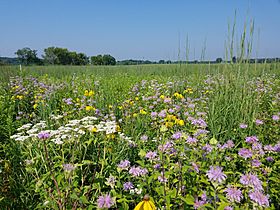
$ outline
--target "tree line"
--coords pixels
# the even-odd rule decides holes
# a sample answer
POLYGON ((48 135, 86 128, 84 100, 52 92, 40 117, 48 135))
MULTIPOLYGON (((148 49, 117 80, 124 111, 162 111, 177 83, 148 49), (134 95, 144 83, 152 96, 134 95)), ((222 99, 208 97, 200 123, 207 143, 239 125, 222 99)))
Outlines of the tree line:
POLYGON ((20 49, 18 49, 15 53, 20 64, 27 65, 86 65, 90 64, 97 65, 116 65, 116 60, 113 56, 105 54, 106 55, 100 55, 88 57, 86 54, 82 53, 78 53, 73 51, 69 51, 67 48, 51 47, 44 49, 44 54, 42 55, 42 59, 37 56, 37 50, 33 50, 27 47, 20 49))
POLYGON ((15 51, 17 58, 0 57, 0 65, 16 65, 20 64, 25 65, 91 65, 131 65, 154 64, 197 64, 220 63, 241 63, 245 62, 254 63, 265 63, 280 62, 280 58, 260 58, 242 59, 234 57, 229 61, 225 61, 220 57, 215 60, 211 61, 200 61, 196 60, 190 61, 181 61, 161 60, 157 61, 143 60, 138 60, 130 59, 126 60, 118 61, 112 56, 108 54, 102 55, 98 55, 89 57, 83 53, 78 53, 73 51, 69 51, 67 48, 51 47, 44 49, 44 53, 40 59, 37 55, 37 50, 33 50, 27 47, 15 51))

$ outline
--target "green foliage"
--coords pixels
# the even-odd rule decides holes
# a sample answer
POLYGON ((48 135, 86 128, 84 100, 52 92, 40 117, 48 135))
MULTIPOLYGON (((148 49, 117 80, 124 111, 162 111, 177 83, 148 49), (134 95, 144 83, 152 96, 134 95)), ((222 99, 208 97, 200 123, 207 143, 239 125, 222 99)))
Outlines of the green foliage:
POLYGON ((96 65, 116 65, 116 61, 114 57, 110 55, 98 55, 96 56, 92 56, 91 59, 91 64, 96 65))
POLYGON ((20 49, 19 48, 15 54, 17 55, 18 59, 20 62, 20 63, 25 65, 36 64, 38 65, 41 64, 41 60, 37 57, 37 51, 35 50, 33 50, 27 47, 24 48, 20 49))

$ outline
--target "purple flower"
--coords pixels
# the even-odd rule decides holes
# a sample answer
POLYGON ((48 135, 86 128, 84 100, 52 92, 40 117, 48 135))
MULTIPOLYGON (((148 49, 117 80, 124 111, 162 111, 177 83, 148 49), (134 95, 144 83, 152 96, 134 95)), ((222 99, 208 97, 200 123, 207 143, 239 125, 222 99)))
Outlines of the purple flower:
POLYGON ((228 140, 225 145, 226 146, 224 147, 229 149, 234 147, 235 145, 233 141, 232 140, 228 140))
POLYGON ((146 135, 142 135, 140 138, 140 140, 145 141, 149 140, 148 139, 148 136, 146 135))
POLYGON ((249 125, 242 123, 238 126, 243 129, 244 129, 248 127, 248 126, 249 125))
POLYGON ((251 143, 252 144, 258 142, 258 138, 255 136, 248 136, 250 137, 246 137, 245 141, 247 142, 245 143, 251 143))
POLYGON ((263 121, 259 119, 256 119, 255 121, 256 125, 262 125, 263 123, 263 121))
POLYGON ((182 137, 182 133, 181 132, 177 132, 173 134, 172 137, 174 139, 180 139, 182 137))
POLYGON ((221 183, 225 180, 227 176, 223 173, 222 168, 218 166, 210 166, 210 170, 207 171, 206 175, 207 175, 209 180, 215 182, 221 183))
POLYGON ((192 166, 193 170, 197 172, 198 174, 200 170, 199 169, 199 165, 195 164, 197 163, 192 162, 192 166))
POLYGON ((210 153, 212 150, 212 146, 210 144, 206 144, 206 145, 202 147, 202 150, 206 151, 206 153, 210 153))
POLYGON ((258 167, 262 164, 261 163, 258 159, 253 159, 251 162, 252 166, 254 167, 258 167))
POLYGON ((128 169, 130 166, 130 161, 126 160, 123 161, 122 161, 118 164, 118 168, 125 170, 129 170, 128 169))
POLYGON ((151 112, 151 116, 152 118, 156 118, 158 114, 156 113, 158 112, 151 112))
POLYGON ((73 171, 76 167, 72 164, 63 164, 63 167, 64 171, 69 172, 73 171))
POLYGON ((189 136, 186 141, 188 144, 196 144, 198 140, 195 138, 189 136))
POLYGON ((252 157, 253 154, 252 154, 251 150, 244 148, 239 149, 239 153, 238 151, 239 156, 240 156, 246 159, 252 157))
POLYGON ((149 151, 146 155, 145 157, 151 160, 153 160, 157 157, 157 153, 155 152, 149 151))
POLYGON ((265 145, 264 148, 265 151, 269 152, 273 152, 274 151, 274 147, 271 145, 265 145))
POLYGON ((158 176, 158 181, 162 183, 166 183, 168 181, 166 177, 165 179, 163 172, 162 171, 160 176, 158 176))
POLYGON ((98 208, 109 208, 115 204, 114 198, 113 200, 110 196, 111 195, 106 194, 108 195, 99 196, 98 200, 97 201, 98 208))
POLYGON ((272 118, 274 121, 279 121, 280 117, 279 115, 273 115, 272 118))
POLYGON ((231 187, 229 187, 225 190, 227 199, 231 202, 237 202, 239 203, 243 197, 241 190, 235 187, 229 186, 231 187))
POLYGON ((257 190, 250 192, 249 195, 250 199, 254 202, 258 204, 259 206, 268 207, 269 205, 269 203, 268 196, 265 195, 261 192, 257 190))
POLYGON ((229 206, 227 206, 223 209, 226 210, 233 210, 233 207, 229 206))
POLYGON ((265 159, 269 162, 273 162, 274 160, 274 158, 270 156, 265 159))
POLYGON ((130 190, 134 188, 134 186, 132 182, 127 182, 123 184, 123 189, 126 191, 130 190))
POLYGON ((154 164, 154 169, 158 169, 156 170, 160 169, 161 164, 160 166, 160 164, 156 164, 155 166, 154 164))
POLYGON ((256 175, 249 173, 250 174, 242 175, 240 179, 240 183, 246 186, 250 186, 256 189, 257 190, 261 190, 263 189, 262 184, 262 183, 256 175))
POLYGON ((144 176, 148 173, 148 170, 145 168, 137 167, 133 166, 129 171, 129 175, 130 173, 133 177, 144 176))
POLYGON ((202 200, 195 199, 194 206, 193 204, 194 209, 198 209, 205 204, 206 204, 206 201, 202 200))
POLYGON ((205 119, 200 118, 198 119, 192 119, 191 122, 192 124, 199 127, 206 128, 207 127, 207 123, 203 120, 205 119))
POLYGON ((44 140, 49 138, 50 136, 50 134, 48 132, 42 131, 38 134, 38 138, 41 139, 43 139, 44 140))
POLYGON ((164 118, 166 117, 166 110, 163 110, 159 112, 158 115, 159 117, 164 118))

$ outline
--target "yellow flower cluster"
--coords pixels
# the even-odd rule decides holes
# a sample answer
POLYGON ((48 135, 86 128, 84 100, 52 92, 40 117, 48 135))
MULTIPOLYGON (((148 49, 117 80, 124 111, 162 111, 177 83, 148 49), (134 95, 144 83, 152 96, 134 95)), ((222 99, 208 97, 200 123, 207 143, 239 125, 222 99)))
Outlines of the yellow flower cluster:
POLYGON ((187 93, 192 94, 193 93, 193 89, 192 88, 188 88, 184 90, 184 93, 187 93))
POLYGON ((165 122, 165 126, 168 128, 171 128, 175 125, 184 126, 185 122, 183 121, 185 120, 179 119, 174 115, 167 115, 165 119, 164 118, 165 122))
POLYGON ((85 90, 84 92, 84 96, 89 97, 93 96, 94 95, 94 91, 92 90, 85 90))
POLYGON ((185 97, 183 95, 177 92, 175 94, 174 92, 174 97, 175 97, 179 99, 183 99, 185 97))

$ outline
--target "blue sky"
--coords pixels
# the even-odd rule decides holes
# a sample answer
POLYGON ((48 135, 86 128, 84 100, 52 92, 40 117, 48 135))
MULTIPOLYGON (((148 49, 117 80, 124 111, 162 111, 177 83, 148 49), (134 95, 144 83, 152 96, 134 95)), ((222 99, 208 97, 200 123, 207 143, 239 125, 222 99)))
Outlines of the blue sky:
POLYGON ((0 0, 0 8, 1 29, 0 34, 0 56, 15 57, 14 52, 18 49, 25 47, 38 50, 38 55, 43 54, 43 49, 52 46, 65 47, 72 51, 83 52, 89 56, 99 54, 112 54, 117 60, 130 59, 142 59, 157 60, 162 59, 169 60, 177 60, 180 53, 181 59, 185 59, 186 43, 186 36, 189 41, 189 60, 200 59, 202 50, 206 46, 205 59, 212 59, 225 56, 224 47, 228 32, 228 22, 233 23, 235 9, 237 13, 237 37, 239 38, 245 22, 254 19, 255 23, 253 57, 280 57, 280 0, 140 0, 46 0, 0 0))

